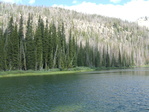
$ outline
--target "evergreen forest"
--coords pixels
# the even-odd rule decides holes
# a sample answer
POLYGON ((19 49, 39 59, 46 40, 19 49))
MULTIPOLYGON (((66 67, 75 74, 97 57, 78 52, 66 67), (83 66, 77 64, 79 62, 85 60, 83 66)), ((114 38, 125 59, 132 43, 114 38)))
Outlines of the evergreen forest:
POLYGON ((140 27, 135 23, 131 23, 118 19, 105 17, 97 15, 89 15, 68 10, 59 8, 51 7, 52 8, 45 7, 41 7, 21 6, 13 4, 0 3, 0 70, 8 71, 9 70, 48 70, 54 68, 58 68, 62 70, 79 66, 94 67, 100 68, 101 67, 124 67, 137 66, 144 65, 149 63, 149 30, 144 27, 140 27))

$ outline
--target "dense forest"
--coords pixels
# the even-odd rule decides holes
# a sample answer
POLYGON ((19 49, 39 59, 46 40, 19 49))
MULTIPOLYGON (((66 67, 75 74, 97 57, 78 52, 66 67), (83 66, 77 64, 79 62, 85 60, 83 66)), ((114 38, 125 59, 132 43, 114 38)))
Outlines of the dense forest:
POLYGON ((125 67, 143 65, 149 63, 149 33, 147 28, 141 27, 134 23, 131 23, 117 19, 113 18, 104 17, 97 15, 89 15, 76 12, 64 9, 52 7, 40 7, 22 6, 11 4, 0 3, 0 70, 40 70, 44 69, 47 70, 53 68, 65 69, 74 67, 78 66, 101 67, 125 67))
POLYGON ((85 46, 83 46, 81 42, 79 46, 78 47, 77 42, 77 41, 72 34, 71 29, 69 32, 69 37, 68 42, 66 41, 64 24, 62 21, 58 24, 58 28, 55 27, 57 26, 53 23, 55 22, 50 23, 50 26, 48 26, 48 20, 46 21, 46 25, 44 25, 43 21, 39 15, 38 24, 35 33, 33 33, 32 18, 34 17, 29 14, 27 24, 26 37, 24 37, 23 30, 23 18, 21 15, 18 31, 17 28, 17 24, 13 22, 13 17, 11 17, 7 28, 4 32, 4 34, 2 28, 0 31, 1 36, 0 59, 0 69, 3 70, 30 70, 28 69, 39 70, 45 69, 47 70, 51 68, 61 68, 59 69, 69 68, 77 66, 92 66, 97 67, 104 66, 108 67, 113 66, 128 66, 128 65, 121 62, 122 63, 116 63, 114 56, 111 63, 110 64, 110 59, 109 54, 103 50, 104 53, 102 53, 103 57, 101 63, 100 57, 100 53, 97 48, 91 47, 89 45, 89 41, 86 41, 85 46))

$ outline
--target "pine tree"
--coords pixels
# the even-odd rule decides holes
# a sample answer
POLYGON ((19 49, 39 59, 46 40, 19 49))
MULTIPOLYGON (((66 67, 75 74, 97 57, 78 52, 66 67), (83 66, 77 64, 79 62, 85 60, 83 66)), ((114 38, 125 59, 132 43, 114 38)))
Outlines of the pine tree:
POLYGON ((42 42, 43 46, 43 66, 45 70, 46 68, 46 71, 49 67, 48 66, 48 59, 49 45, 49 39, 48 26, 48 20, 46 20, 46 25, 43 37, 43 44, 42 42))
POLYGON ((111 67, 116 67, 116 60, 113 52, 112 56, 111 65, 111 67))
POLYGON ((120 68, 122 65, 122 63, 121 52, 119 48, 119 51, 118 62, 120 68))
POLYGON ((13 23, 13 17, 11 17, 7 28, 5 32, 5 43, 4 47, 5 45, 4 50, 5 52, 4 53, 5 67, 6 70, 11 70, 12 68, 12 47, 13 49, 12 44, 13 43, 11 39, 12 39, 13 35, 14 26, 13 23))
POLYGON ((84 64, 85 58, 84 60, 85 55, 84 50, 82 44, 82 42, 80 42, 80 46, 78 52, 77 62, 78 66, 84 66, 84 64))
POLYGON ((62 48, 63 50, 62 46, 63 48, 62 43, 62 34, 61 27, 60 23, 59 23, 57 35, 57 43, 58 47, 57 60, 57 67, 61 69, 62 67, 61 68, 62 56, 62 48))
POLYGON ((42 30, 41 21, 41 17, 39 17, 38 22, 38 26, 35 33, 35 38, 34 36, 35 40, 35 49, 36 47, 35 52, 35 61, 36 63, 35 68, 36 70, 40 70, 43 69, 43 62, 42 64, 43 58, 43 54, 42 39, 42 32, 41 28, 42 30))
POLYGON ((60 40, 61 46, 61 61, 60 59, 61 63, 61 69, 64 69, 66 66, 66 60, 67 62, 66 57, 66 42, 65 33, 64 24, 62 21, 61 32, 61 36, 60 40))
POLYGON ((108 50, 108 46, 107 44, 107 48, 106 59, 106 67, 110 67, 110 58, 108 50))
MULTIPOLYGON (((134 51, 132 51, 131 54, 131 65, 129 66, 134 66, 135 65, 134 60, 134 51)), ((124 58, 124 60, 125 60, 125 59, 124 58)))
POLYGON ((20 18, 19 29, 19 36, 18 34, 19 38, 19 69, 24 70, 28 69, 26 67, 26 62, 25 49, 25 42, 23 30, 23 19, 22 14, 20 18))
POLYGON ((44 57, 46 54, 44 51, 46 46, 45 43, 46 45, 45 40, 45 28, 43 19, 40 17, 40 23, 39 24, 41 25, 39 25, 41 33, 41 38, 42 44, 41 48, 42 46, 42 62, 41 60, 40 64, 41 62, 40 69, 44 69, 45 65, 45 62, 44 57))
POLYGON ((85 49, 85 57, 84 64, 85 62, 84 66, 90 66, 91 64, 90 63, 89 50, 89 42, 90 41, 86 40, 85 49))
POLYGON ((4 70, 4 40, 3 35, 3 31, 0 27, 0 70, 4 70))
POLYGON ((77 66, 77 43, 73 35, 73 41, 72 39, 73 47, 73 64, 72 62, 74 68, 75 67, 77 66))
POLYGON ((106 67, 106 59, 105 48, 103 48, 102 59, 102 66, 105 67, 106 67))
POLYGON ((100 54, 97 48, 96 49, 95 51, 97 52, 95 59, 95 67, 100 67, 100 54))
POLYGON ((53 53, 54 55, 53 51, 54 53, 53 49, 53 45, 54 47, 53 43, 54 45, 53 40, 53 29, 54 25, 53 27, 54 24, 50 24, 50 26, 48 38, 48 44, 49 42, 48 47, 48 67, 51 68, 53 67, 53 53))
POLYGON ((95 52, 93 47, 88 48, 90 49, 89 52, 90 57, 89 55, 90 58, 90 67, 94 67, 95 65, 95 52))
POLYGON ((122 61, 123 59, 122 63, 123 61, 122 66, 125 67, 126 67, 126 58, 124 52, 122 58, 123 58, 122 61))
POLYGON ((53 21, 51 29, 51 35, 52 49, 52 53, 53 53, 51 57, 52 58, 53 56, 53 60, 50 61, 54 61, 50 64, 54 64, 52 66, 52 68, 55 68, 57 65, 56 64, 58 52, 59 47, 57 43, 57 38, 56 27, 53 21))
POLYGON ((12 40, 12 65, 13 69, 12 67, 13 70, 18 70, 19 68, 19 40, 18 36, 17 25, 15 24, 13 32, 11 42, 12 40))
POLYGON ((72 40, 71 29, 69 33, 69 37, 68 50, 69 48, 68 52, 69 56, 68 54, 68 68, 71 68, 72 67, 73 57, 73 41, 72 40))
POLYGON ((26 49, 25 51, 26 55, 26 64, 28 71, 30 69, 34 70, 35 68, 35 43, 33 37, 33 33, 32 22, 32 18, 30 14, 29 14, 27 23, 27 27, 26 30, 27 28, 25 41, 26 49))

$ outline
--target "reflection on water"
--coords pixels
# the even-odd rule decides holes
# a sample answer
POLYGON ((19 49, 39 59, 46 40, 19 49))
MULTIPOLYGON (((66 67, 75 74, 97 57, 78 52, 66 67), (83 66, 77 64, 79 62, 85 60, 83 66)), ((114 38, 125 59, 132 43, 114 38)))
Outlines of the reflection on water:
POLYGON ((147 68, 134 68, 136 69, 107 70, 76 74, 64 75, 29 77, 3 78, 0 79, 0 112, 59 112, 139 112, 143 111, 144 112, 148 112, 149 110, 149 69, 147 68))

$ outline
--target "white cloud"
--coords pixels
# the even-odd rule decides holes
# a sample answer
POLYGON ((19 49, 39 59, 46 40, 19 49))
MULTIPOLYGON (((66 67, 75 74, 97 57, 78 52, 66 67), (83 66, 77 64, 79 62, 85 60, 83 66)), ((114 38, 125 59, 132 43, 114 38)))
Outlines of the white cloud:
MULTIPOLYGON (((23 3, 22 0, 0 0, 0 1, 10 3, 23 3)), ((28 3, 31 4, 35 3, 36 0, 28 0, 28 3)))
POLYGON ((99 4, 88 2, 84 2, 78 5, 69 6, 59 5, 61 6, 57 5, 53 5, 55 6, 64 8, 77 11, 80 12, 91 14, 97 14, 110 17, 114 17, 119 18, 124 20, 133 21, 134 21, 141 17, 145 16, 149 16, 149 0, 145 1, 147 0, 133 0, 129 2, 128 2, 123 5, 118 5, 108 4, 104 5, 106 4, 99 4))
POLYGON ((117 3, 121 1, 122 0, 110 0, 110 2, 117 3))
POLYGON ((0 1, 4 2, 13 3, 22 3, 22 0, 0 0, 0 1))
POLYGON ((35 2, 35 0, 30 0, 29 3, 30 4, 34 4, 35 2))
POLYGON ((75 0, 71 3, 76 4, 78 2, 75 0))

